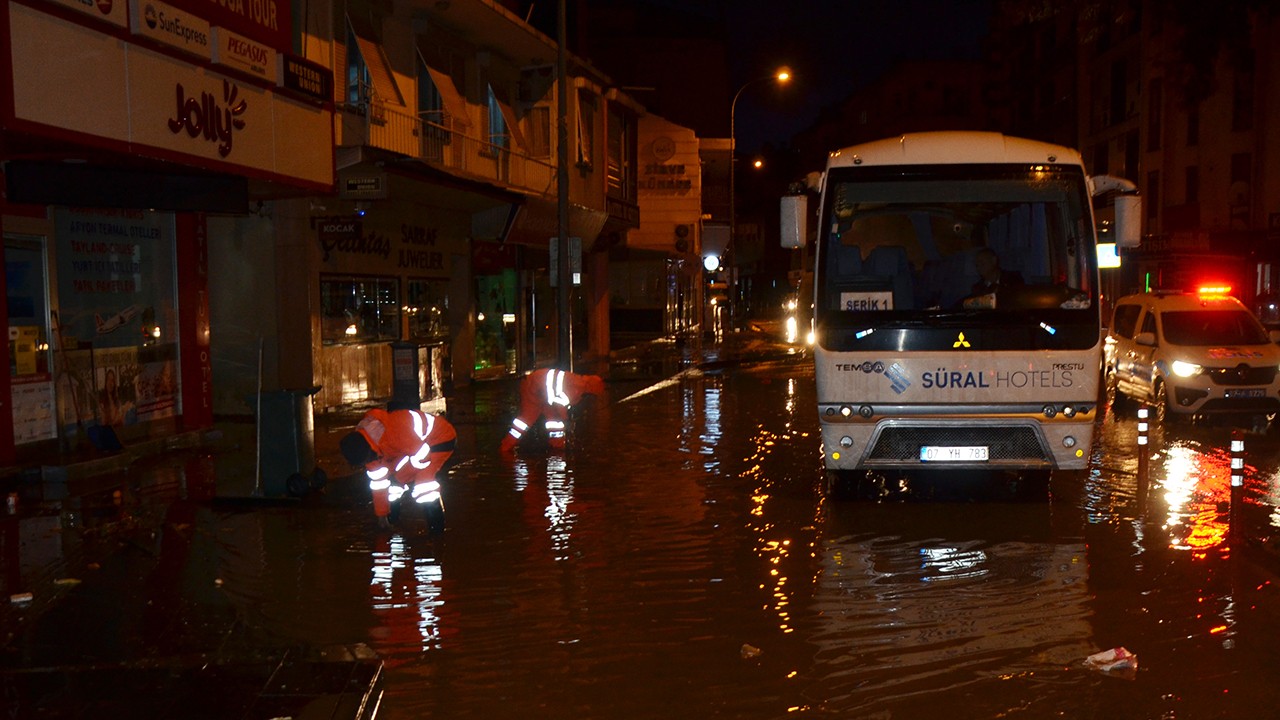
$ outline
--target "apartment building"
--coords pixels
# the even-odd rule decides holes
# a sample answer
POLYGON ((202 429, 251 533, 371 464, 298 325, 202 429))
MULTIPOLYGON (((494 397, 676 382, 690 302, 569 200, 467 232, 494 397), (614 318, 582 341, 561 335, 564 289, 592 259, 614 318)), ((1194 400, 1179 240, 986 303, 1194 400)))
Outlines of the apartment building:
POLYGON ((294 393, 317 411, 402 397, 439 401, 446 386, 491 374, 516 372, 553 359, 560 317, 574 323, 575 361, 608 356, 608 251, 639 225, 637 127, 644 108, 583 59, 568 55, 566 84, 558 84, 556 43, 500 4, 486 0, 214 3, 198 0, 87 4, 61 0, 7 0, 1 7, 0 151, 5 192, 0 208, 6 266, 11 374, 1 391, 14 411, 0 413, 0 463, 38 455, 51 445, 80 443, 94 426, 112 427, 125 441, 210 426, 215 416, 253 415, 264 393, 294 393), (551 240, 559 234, 558 141, 562 127, 568 152, 567 243, 573 262, 572 309, 562 314, 556 306, 548 260, 551 240))

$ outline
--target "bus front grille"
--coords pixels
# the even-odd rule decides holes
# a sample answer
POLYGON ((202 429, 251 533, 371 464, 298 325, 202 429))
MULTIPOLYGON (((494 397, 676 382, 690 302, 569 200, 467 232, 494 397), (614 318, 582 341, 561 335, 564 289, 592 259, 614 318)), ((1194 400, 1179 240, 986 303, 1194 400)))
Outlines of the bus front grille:
POLYGON ((1043 461, 1047 459, 1045 450, 1035 431, 1029 426, 987 425, 962 427, 954 426, 901 425, 885 427, 881 430, 867 458, 870 461, 919 461, 921 446, 987 446, 989 458, 992 462, 1025 460, 1043 461))

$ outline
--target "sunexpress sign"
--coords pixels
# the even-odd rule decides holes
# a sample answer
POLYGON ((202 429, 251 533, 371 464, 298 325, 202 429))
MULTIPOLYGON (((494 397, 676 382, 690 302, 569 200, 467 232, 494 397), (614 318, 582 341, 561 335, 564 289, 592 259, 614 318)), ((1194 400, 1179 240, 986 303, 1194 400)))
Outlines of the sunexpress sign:
POLYGON ((195 15, 157 0, 130 0, 130 28, 133 34, 149 38, 206 60, 212 60, 211 26, 209 22, 195 15))

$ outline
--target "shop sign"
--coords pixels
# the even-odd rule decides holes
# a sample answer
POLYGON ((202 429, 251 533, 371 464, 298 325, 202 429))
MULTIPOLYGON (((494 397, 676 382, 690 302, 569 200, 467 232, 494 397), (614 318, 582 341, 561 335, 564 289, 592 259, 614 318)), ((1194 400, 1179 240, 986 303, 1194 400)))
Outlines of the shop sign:
POLYGON ((363 225, 359 220, 349 217, 315 218, 319 244, 323 252, 322 261, 327 262, 336 253, 344 253, 376 256, 385 260, 390 255, 391 245, 389 237, 372 230, 365 235, 363 225))
POLYGON ((175 114, 168 118, 167 127, 175 135, 184 133, 191 138, 199 138, 216 144, 218 155, 224 159, 230 155, 234 146, 235 131, 246 128, 246 120, 243 116, 248 108, 247 101, 239 97, 239 86, 227 80, 223 80, 221 96, 204 90, 197 96, 194 89, 189 93, 182 83, 176 83, 176 105, 175 114))
POLYGON ((212 60, 211 26, 207 20, 158 0, 131 0, 130 7, 131 30, 133 34, 151 39, 206 60, 212 60))
POLYGON ((80 12, 90 17, 107 22, 118 27, 126 27, 128 19, 128 6, 125 0, 48 0, 53 4, 80 12))
POLYGON ((181 154, 180 162, 220 172, 233 172, 334 190, 333 111, 260 82, 240 81, 175 54, 159 52, 119 40, 84 24, 68 22, 25 5, 11 2, 7 40, 13 67, 22 69, 11 76, 13 118, 49 128, 127 144, 140 154, 156 157, 155 150, 181 154))
POLYGON ((344 178, 340 181, 339 192, 339 197, 345 199, 385 199, 387 195, 385 175, 367 175, 365 176, 353 176, 344 178))
POLYGON ((171 0, 173 6, 207 19, 213 26, 224 27, 259 43, 265 44, 278 52, 288 52, 292 48, 291 27, 291 5, 289 0, 171 0))
POLYGON ((332 101, 332 73, 328 68, 300 57, 281 52, 278 56, 279 67, 278 78, 281 87, 303 94, 322 102, 332 101))
POLYGON ((277 77, 278 67, 275 50, 265 45, 221 27, 215 27, 213 31, 214 42, 213 49, 213 62, 227 67, 246 72, 274 83, 277 77))

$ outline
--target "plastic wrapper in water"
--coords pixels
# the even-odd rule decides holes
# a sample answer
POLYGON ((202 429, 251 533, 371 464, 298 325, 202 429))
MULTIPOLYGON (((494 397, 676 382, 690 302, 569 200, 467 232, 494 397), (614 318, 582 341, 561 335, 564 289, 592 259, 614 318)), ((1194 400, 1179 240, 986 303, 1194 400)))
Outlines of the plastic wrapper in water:
POLYGON ((1118 647, 1098 652, 1089 656, 1085 660, 1085 664, 1092 668, 1110 672, 1120 670, 1136 670, 1138 666, 1137 656, 1123 647, 1118 647))

